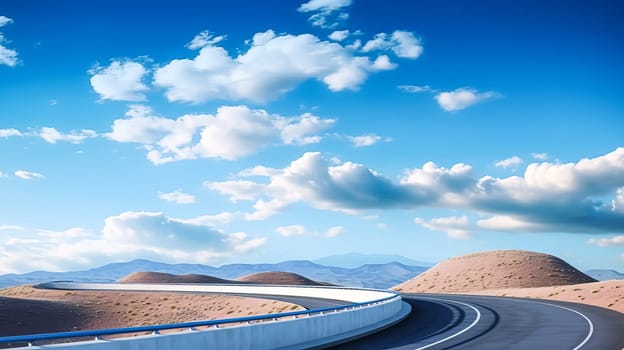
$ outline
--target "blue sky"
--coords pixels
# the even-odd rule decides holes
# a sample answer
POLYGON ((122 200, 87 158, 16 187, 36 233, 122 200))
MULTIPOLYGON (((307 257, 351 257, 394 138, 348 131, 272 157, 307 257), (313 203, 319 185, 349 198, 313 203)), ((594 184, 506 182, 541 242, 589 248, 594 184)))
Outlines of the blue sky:
POLYGON ((622 5, 617 1, 535 1, 509 2, 316 0, 296 2, 229 1, 219 4, 184 0, 173 3, 109 1, 95 5, 76 0, 44 1, 4 1, 0 6, 0 273, 79 269, 136 258, 214 264, 309 259, 349 252, 399 254, 419 260, 436 262, 455 255, 494 249, 526 249, 556 254, 580 268, 624 268, 624 59, 622 5))

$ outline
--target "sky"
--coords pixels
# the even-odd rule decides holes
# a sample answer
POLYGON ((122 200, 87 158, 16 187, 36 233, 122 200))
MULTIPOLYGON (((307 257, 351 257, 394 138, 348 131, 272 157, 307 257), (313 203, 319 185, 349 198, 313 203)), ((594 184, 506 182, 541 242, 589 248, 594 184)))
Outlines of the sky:
POLYGON ((148 1, 10 0, 0 2, 0 274, 85 269, 108 263, 143 258, 166 262, 211 264, 275 262, 347 253, 398 254, 421 261, 438 262, 453 256, 486 250, 521 249, 555 254, 581 269, 602 268, 624 271, 624 41, 623 4, 616 0, 578 1, 321 0, 299 1, 148 1))

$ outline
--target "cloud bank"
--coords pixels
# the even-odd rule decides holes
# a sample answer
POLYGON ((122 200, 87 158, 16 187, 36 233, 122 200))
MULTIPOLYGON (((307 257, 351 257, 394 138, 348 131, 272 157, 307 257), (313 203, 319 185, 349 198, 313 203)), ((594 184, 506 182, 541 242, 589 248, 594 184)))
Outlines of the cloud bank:
POLYGON ((181 260, 199 263, 214 263, 230 257, 248 253, 265 244, 266 238, 251 238, 244 232, 226 233, 203 220, 190 219, 186 220, 169 217, 159 212, 126 212, 106 218, 101 232, 92 232, 79 228, 74 228, 60 232, 7 227, 6 230, 20 231, 12 236, 21 238, 0 238, 0 273, 22 272, 42 269, 52 271, 78 269, 108 262, 130 260, 138 256, 160 261, 176 262, 181 260))
MULTIPOLYGON (((624 232, 624 146, 597 158, 582 159, 575 163, 532 163, 527 166, 523 175, 500 178, 489 176, 476 177, 470 165, 459 163, 448 169, 429 162, 418 168, 407 170, 398 182, 360 164, 349 162, 337 165, 319 153, 308 153, 281 169, 258 167, 241 172, 236 179, 220 182, 207 182, 205 186, 235 201, 254 201, 254 211, 245 217, 250 220, 261 220, 281 212, 294 203, 303 202, 320 209, 356 213, 369 209, 375 209, 431 207, 468 210, 489 215, 475 223, 476 227, 493 231, 607 233, 624 232), (267 181, 259 182, 250 180, 249 176, 264 177, 267 181), (606 202, 601 199, 610 195, 614 201, 606 202)), ((451 220, 427 222, 423 220, 419 224, 437 228, 452 222, 455 230, 472 227, 465 218, 451 220)), ((458 230, 455 235, 462 236, 458 230)))

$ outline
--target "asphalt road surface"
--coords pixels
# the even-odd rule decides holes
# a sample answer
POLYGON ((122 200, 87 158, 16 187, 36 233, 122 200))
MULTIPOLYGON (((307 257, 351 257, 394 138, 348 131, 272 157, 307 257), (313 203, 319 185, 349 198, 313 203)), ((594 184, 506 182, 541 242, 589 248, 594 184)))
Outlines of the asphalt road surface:
POLYGON ((535 350, 548 349, 619 350, 624 349, 624 314, 602 308, 581 304, 529 299, 455 295, 423 294, 403 294, 404 300, 412 305, 412 311, 409 317, 395 326, 382 331, 354 341, 336 346, 335 349, 409 349, 413 350, 428 349, 524 349, 535 350))

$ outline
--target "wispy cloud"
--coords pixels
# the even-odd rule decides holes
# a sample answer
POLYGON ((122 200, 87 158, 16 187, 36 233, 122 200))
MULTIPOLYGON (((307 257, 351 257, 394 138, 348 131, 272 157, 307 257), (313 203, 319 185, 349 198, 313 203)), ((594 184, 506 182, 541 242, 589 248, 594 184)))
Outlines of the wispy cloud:
POLYGON ((437 92, 428 85, 421 85, 423 86, 417 85, 398 85, 400 86, 396 86, 401 90, 411 93, 418 93, 433 92, 437 92))
POLYGON ((340 226, 334 226, 329 228, 324 232, 319 232, 309 231, 302 225, 291 225, 285 226, 277 227, 275 231, 281 235, 285 237, 298 236, 312 236, 319 237, 332 238, 336 237, 340 235, 344 232, 344 227, 340 226))
POLYGON ((593 238, 588 240, 588 243, 596 245, 603 247, 624 245, 624 235, 618 235, 620 236, 616 236, 608 238, 593 238))
POLYGON ((523 161, 520 157, 516 156, 511 156, 513 157, 508 158, 495 162, 494 166, 501 168, 514 168, 514 169, 521 165, 523 161))
POLYGON ((308 20, 312 25, 328 29, 334 28, 338 26, 347 19, 348 19, 349 15, 344 9, 352 4, 352 0, 311 0, 299 6, 298 11, 304 13, 312 13, 308 20))
POLYGON ((74 144, 78 144, 89 138, 97 137, 97 133, 93 130, 89 129, 83 129, 79 131, 72 130, 68 133, 60 133, 57 129, 50 127, 43 127, 40 131, 35 134, 40 137, 44 140, 49 143, 55 144, 59 141, 64 141, 69 142, 74 144))
POLYGON ((164 193, 160 191, 158 195, 160 199, 178 204, 192 204, 196 202, 196 198, 193 195, 185 193, 177 189, 176 191, 164 193))
POLYGON ((391 50, 397 57, 415 59, 421 55, 423 51, 423 47, 420 39, 415 36, 412 32, 396 30, 392 34, 380 33, 376 34, 375 38, 366 42, 361 50, 364 52, 380 51, 391 50))
MULTIPOLYGON (((0 32, 0 65, 5 65, 11 67, 13 67, 17 65, 19 61, 17 57, 17 53, 16 51, 5 46, 6 40, 2 32, 0 32)), ((13 22, 12 19, 5 16, 0 16, 0 28, 4 26, 13 22)))
POLYGON ((45 177, 44 175, 40 173, 23 170, 18 170, 14 172, 14 175, 22 179, 26 180, 41 179, 45 177))
POLYGON ((13 128, 10 128, 6 129, 0 129, 0 138, 6 138, 16 136, 23 136, 22 132, 21 132, 18 130, 13 128))
POLYGON ((546 160, 550 157, 549 156, 547 153, 531 153, 531 155, 534 159, 541 160, 546 160))
POLYGON ((461 88, 448 92, 441 92, 434 97, 438 103, 444 110, 452 112, 462 110, 478 103, 500 96, 497 92, 492 91, 480 92, 475 89, 469 88, 461 88))
POLYGON ((415 223, 424 227, 429 230, 446 232, 449 238, 460 239, 466 239, 470 238, 470 223, 467 216, 462 216, 460 217, 454 216, 446 217, 435 218, 428 220, 418 217, 414 219, 415 223))

